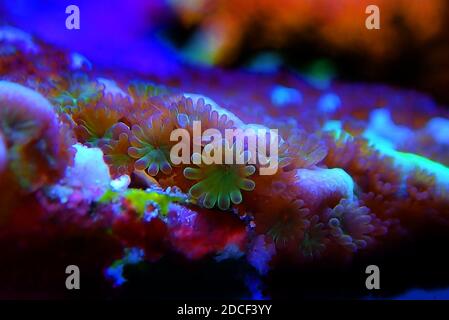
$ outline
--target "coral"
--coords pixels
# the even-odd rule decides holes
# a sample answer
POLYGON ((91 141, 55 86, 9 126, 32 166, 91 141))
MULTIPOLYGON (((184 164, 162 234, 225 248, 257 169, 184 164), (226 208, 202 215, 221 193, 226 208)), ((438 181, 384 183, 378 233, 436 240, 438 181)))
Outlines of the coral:
POLYGON ((346 198, 352 200, 354 197, 354 180, 344 170, 337 168, 331 169, 318 168, 314 169, 298 169, 296 172, 296 177, 295 186, 298 191, 298 196, 305 202, 306 206, 312 210, 328 205, 332 206, 342 198, 346 198))
MULTIPOLYGON (((254 174, 256 169, 253 165, 248 165, 248 158, 241 154, 246 159, 244 164, 227 164, 223 161, 220 163, 214 163, 207 155, 195 153, 192 156, 193 163, 198 163, 197 168, 187 167, 184 171, 184 176, 188 179, 200 181, 191 187, 189 191, 190 195, 196 199, 207 208, 212 208, 216 205, 222 210, 226 210, 230 208, 231 204, 240 204, 243 198, 240 190, 251 191, 255 188, 255 183, 248 177, 254 174)), ((237 150, 234 143, 232 147, 227 141, 223 143, 223 155, 228 150, 234 152, 237 150)), ((214 152, 222 148, 221 142, 214 146, 214 152)))
POLYGON ((375 228, 372 224, 372 217, 370 214, 370 210, 366 207, 360 207, 357 202, 350 201, 347 199, 342 199, 338 205, 326 213, 328 217, 328 225, 332 237, 336 242, 347 250, 354 251, 365 248, 373 242, 373 235, 375 228))
POLYGON ((83 73, 77 73, 66 81, 62 81, 62 83, 56 83, 52 93, 50 93, 52 97, 51 100, 56 105, 63 110, 77 107, 81 104, 88 105, 97 101, 103 96, 104 85, 102 85, 96 81, 89 79, 87 75, 83 73))
POLYGON ((172 102, 180 99, 180 96, 173 94, 171 95, 151 96, 151 91, 148 93, 149 97, 144 96, 140 97, 133 96, 134 92, 132 92, 131 97, 134 100, 126 110, 124 114, 124 119, 127 124, 131 126, 139 123, 143 119, 149 118, 153 116, 164 117, 168 116, 169 112, 169 107, 172 102))
POLYGON ((112 106, 98 104, 93 106, 81 106, 72 112, 71 116, 76 125, 74 129, 75 132, 79 141, 87 144, 91 146, 99 146, 103 140, 111 138, 114 125, 116 125, 121 117, 120 113, 112 108, 112 106))
POLYGON ((425 200, 430 198, 434 192, 435 186, 435 177, 434 175, 423 170, 418 169, 408 176, 406 180, 406 188, 407 192, 411 198, 420 201, 425 200))
POLYGON ((102 146, 102 150, 104 154, 104 160, 108 165, 112 176, 117 177, 125 174, 130 175, 134 170, 134 165, 135 159, 128 155, 128 150, 131 146, 129 139, 130 140, 131 131, 128 126, 122 123, 113 126, 112 133, 112 138, 104 143, 102 146))
POLYGON ((380 85, 345 84, 324 79, 325 87, 317 87, 289 72, 270 74, 184 67, 162 78, 150 74, 143 80, 134 80, 134 74, 99 71, 80 58, 35 41, 24 33, 0 29, 0 71, 5 81, 0 81, 0 243, 20 243, 9 250, 10 257, 23 250, 21 238, 32 248, 54 248, 58 242, 89 247, 87 260, 97 261, 94 251, 100 251, 97 270, 118 286, 125 282, 124 266, 128 264, 156 261, 165 255, 179 255, 186 259, 209 259, 215 263, 247 263, 263 276, 282 263, 334 262, 378 249, 404 234, 426 231, 429 226, 447 227, 449 220, 449 176, 447 144, 447 113, 425 96, 380 85), (246 141, 242 151, 237 148, 238 135, 230 140, 205 135, 210 141, 188 141, 188 148, 197 147, 187 163, 174 163, 169 155, 175 142, 170 139, 172 130, 182 128, 192 135, 194 121, 201 121, 201 135, 208 129, 217 129, 221 135, 227 129, 277 129, 279 134, 267 133, 265 144, 279 138, 279 169, 271 175, 262 175, 273 153, 264 153, 260 144, 253 155, 246 141), (87 234, 89 246, 78 245, 87 234), (225 162, 227 153, 232 154, 232 163, 225 162))
MULTIPOLYGON (((276 55, 270 55, 271 50, 278 52, 303 52, 303 46, 315 53, 308 62, 321 67, 311 67, 308 76, 312 85, 319 87, 328 87, 327 69, 316 56, 327 56, 330 51, 333 57, 354 57, 350 68, 360 69, 359 77, 378 77, 377 80, 396 77, 397 70, 393 66, 402 65, 404 54, 409 53, 410 46, 422 48, 431 43, 436 46, 437 54, 422 50, 414 56, 417 62, 423 64, 410 69, 422 90, 429 90, 447 98, 444 92, 447 85, 447 77, 439 75, 447 73, 446 57, 449 53, 445 42, 448 36, 447 27, 445 23, 448 6, 444 0, 434 0, 424 3, 419 0, 398 0, 394 1, 380 0, 375 3, 382 10, 381 29, 374 33, 360 28, 365 22, 365 10, 372 2, 365 0, 358 1, 342 0, 337 4, 332 0, 308 1, 304 0, 279 2, 274 0, 250 1, 243 3, 238 0, 209 0, 188 2, 169 0, 183 28, 180 32, 195 31, 185 46, 185 55, 195 61, 213 65, 232 66, 248 58, 248 45, 260 55, 254 55, 253 65, 263 65, 258 69, 272 65, 272 69, 277 70, 282 66, 282 60, 276 55), (408 32, 411 28, 416 30, 412 38, 408 37, 408 32), (261 56, 266 57, 263 64, 257 62, 261 56), (378 71, 370 67, 374 64, 381 66, 378 71), (235 15, 236 7, 240 14, 235 15)), ((363 87, 353 90, 363 96, 363 87)), ((362 104, 369 103, 371 97, 365 97, 362 104)), ((300 64, 307 63, 302 61, 294 61, 300 64)), ((309 98, 303 93, 304 101, 309 98)))
POLYGON ((0 131, 3 135, 6 145, 10 162, 9 167, 18 183, 25 189, 34 190, 61 177, 67 164, 69 164, 73 155, 70 145, 72 141, 67 130, 58 120, 53 108, 45 98, 36 92, 17 84, 5 81, 0 81, 0 131))
POLYGON ((303 207, 305 203, 301 200, 295 200, 290 202, 286 202, 282 207, 278 208, 273 215, 276 219, 273 226, 269 229, 267 233, 273 240, 276 245, 281 246, 285 246, 289 242, 296 239, 302 239, 304 235, 304 231, 308 228, 310 223, 308 219, 309 211, 308 209, 303 207))
POLYGON ((131 147, 128 149, 128 153, 132 158, 137 159, 135 163, 135 169, 140 170, 147 170, 148 174, 155 177, 160 172, 167 175, 172 171, 172 165, 170 161, 170 148, 173 143, 170 140, 170 135, 173 129, 173 126, 171 122, 160 118, 159 116, 153 116, 138 123, 132 126, 132 134, 130 138, 131 147))
POLYGON ((309 168, 321 162, 327 156, 327 148, 324 142, 319 139, 316 135, 310 135, 305 132, 300 132, 289 137, 286 143, 286 146, 281 148, 280 152, 283 152, 283 157, 288 158, 290 163, 284 167, 288 170, 302 168, 309 168))
POLYGON ((234 123, 226 114, 221 114, 213 108, 211 104, 207 104, 204 98, 200 97, 195 101, 193 98, 184 96, 176 102, 171 103, 169 110, 170 110, 170 116, 178 128, 185 128, 191 131, 193 130, 193 122, 198 121, 201 123, 202 129, 206 129, 213 128, 224 132, 224 129, 231 128, 233 127, 234 123))
POLYGON ((240 250, 244 248, 247 237, 244 223, 234 216, 223 214, 214 210, 210 210, 202 208, 188 208, 174 204, 169 207, 168 218, 168 226, 170 243, 180 252, 190 259, 198 259, 203 257, 208 254, 221 252, 232 245, 240 250))
POLYGON ((319 259, 327 247, 328 242, 330 241, 329 237, 330 229, 326 227, 325 222, 321 221, 319 215, 314 215, 309 219, 309 223, 307 227, 304 231, 304 235, 299 247, 300 252, 305 259, 319 259))
POLYGON ((104 91, 104 95, 97 101, 97 104, 109 107, 111 109, 117 112, 122 116, 123 120, 126 119, 126 115, 130 113, 132 109, 132 104, 131 97, 129 96, 118 87, 115 84, 113 88, 105 87, 104 91))
POLYGON ((128 86, 128 91, 135 103, 144 103, 148 101, 152 97, 159 96, 164 94, 168 94, 169 92, 168 88, 151 83, 146 82, 138 80, 133 80, 128 86))
POLYGON ((0 132, 0 176, 6 170, 7 166, 7 160, 8 162, 7 155, 7 151, 5 142, 2 134, 0 132))
POLYGON ((351 162, 355 157, 358 151, 363 145, 363 141, 352 136, 344 131, 340 132, 331 132, 326 134, 324 138, 328 149, 328 153, 324 161, 327 166, 331 168, 348 168, 351 162))

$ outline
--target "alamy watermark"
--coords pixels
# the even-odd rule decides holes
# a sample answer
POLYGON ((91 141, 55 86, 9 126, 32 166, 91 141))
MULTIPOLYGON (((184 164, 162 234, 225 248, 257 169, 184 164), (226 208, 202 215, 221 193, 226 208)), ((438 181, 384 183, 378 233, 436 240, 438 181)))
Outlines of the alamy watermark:
MULTIPOLYGON (((367 6, 364 13, 369 14, 365 21, 365 25, 366 29, 371 30, 380 30, 380 8, 376 5, 372 4, 367 6)), ((69 15, 66 17, 65 25, 68 30, 80 30, 80 10, 78 6, 73 4, 66 7, 65 13, 69 15)))
POLYGON ((366 29, 371 30, 379 30, 380 28, 380 8, 376 5, 370 5, 366 7, 365 13, 370 15, 366 18, 365 23, 365 25, 366 29))
POLYGON ((80 270, 78 266, 76 265, 70 265, 66 267, 65 273, 68 274, 67 279, 66 277, 65 285, 68 290, 79 290, 80 288, 80 270))
POLYGON ((185 164, 209 165, 216 164, 224 164, 228 165, 239 164, 258 164, 260 167, 259 171, 261 175, 274 175, 278 169, 278 160, 279 138, 277 129, 256 128, 236 129, 225 129, 224 137, 219 129, 208 129, 202 132, 200 121, 193 121, 192 138, 190 131, 182 128, 176 129, 170 134, 170 140, 178 142, 170 149, 170 160, 174 165, 185 164))
POLYGON ((80 28, 80 10, 78 6, 76 5, 70 5, 66 7, 65 13, 68 14, 68 15, 65 21, 65 25, 68 30, 79 30, 80 28))
POLYGON ((366 279, 365 284, 365 285, 368 290, 372 290, 374 289, 379 290, 380 288, 380 270, 378 266, 376 265, 370 265, 366 267, 365 273, 369 275, 366 279))

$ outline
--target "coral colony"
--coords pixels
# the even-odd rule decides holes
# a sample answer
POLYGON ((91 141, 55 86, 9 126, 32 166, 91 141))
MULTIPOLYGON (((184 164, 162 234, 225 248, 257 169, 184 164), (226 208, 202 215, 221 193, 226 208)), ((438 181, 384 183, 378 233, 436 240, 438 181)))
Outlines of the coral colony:
MULTIPOLYGON (((126 268, 144 263, 154 264, 173 252, 191 263, 212 256, 218 265, 230 259, 241 259, 260 279, 252 273, 245 280, 254 297, 262 297, 257 282, 285 261, 299 267, 312 263, 349 263, 357 255, 381 250, 399 236, 412 235, 431 223, 446 225, 449 218, 449 114, 423 94, 377 85, 348 84, 336 82, 323 86, 288 72, 273 74, 203 68, 183 67, 182 72, 145 78, 117 72, 96 70, 86 59, 50 46, 15 28, 3 26, 0 30, 0 244, 5 265, 15 266, 38 257, 48 274, 60 274, 58 262, 65 265, 79 263, 81 270, 106 281, 112 291, 127 283, 126 268), (272 171, 262 174, 271 164, 272 171)), ((16 269, 2 267, 2 295, 26 289, 26 279, 22 288, 13 287, 16 269)))

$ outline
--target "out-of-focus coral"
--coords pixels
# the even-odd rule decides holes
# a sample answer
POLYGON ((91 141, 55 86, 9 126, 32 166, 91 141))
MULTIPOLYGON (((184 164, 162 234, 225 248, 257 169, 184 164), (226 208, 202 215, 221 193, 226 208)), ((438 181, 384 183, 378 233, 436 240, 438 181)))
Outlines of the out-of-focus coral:
POLYGON ((4 139, 2 135, 0 135, 0 174, 3 174, 7 167, 7 152, 6 145, 4 139))
POLYGON ((111 139, 105 143, 102 147, 105 156, 104 157, 105 161, 109 166, 111 173, 111 175, 117 177, 125 174, 130 175, 134 170, 134 165, 135 159, 128 154, 128 150, 131 146, 130 141, 131 130, 125 124, 119 124, 114 126, 111 139))
POLYGON ((325 224, 321 219, 319 215, 313 215, 309 220, 309 224, 304 232, 304 236, 302 241, 299 247, 300 253, 305 259, 319 259, 323 253, 327 248, 328 243, 330 243, 329 233, 330 231, 325 224))
POLYGON ((400 28, 396 27, 399 22, 404 28, 414 31, 414 38, 416 42, 427 42, 441 34, 446 5, 444 1, 429 1, 425 3, 419 0, 407 1, 377 1, 376 5, 381 8, 382 26, 378 32, 370 32, 365 28, 366 8, 373 3, 369 1, 356 1, 346 0, 336 3, 332 0, 306 1, 275 1, 271 0, 257 1, 246 1, 242 3, 238 1, 192 1, 188 2, 173 0, 169 1, 178 14, 181 21, 186 27, 199 26, 199 32, 192 40, 192 52, 204 52, 204 59, 211 62, 226 63, 241 49, 248 34, 255 27, 259 28, 257 46, 261 47, 268 46, 272 48, 284 47, 297 35, 312 30, 323 41, 341 49, 350 48, 356 46, 373 55, 382 56, 391 53, 402 35, 400 28))
POLYGON ((308 217, 309 209, 305 208, 303 200, 293 200, 295 201, 285 203, 282 207, 277 208, 276 213, 273 214, 271 226, 267 233, 277 245, 282 246, 293 240, 302 240, 304 234, 304 230, 308 228, 309 224, 308 217))
POLYGON ((136 160, 135 167, 138 170, 146 170, 151 176, 155 176, 160 172, 167 175, 173 170, 169 159, 170 157, 170 149, 173 144, 170 139, 170 135, 174 127, 171 122, 163 119, 159 116, 152 116, 151 118, 145 119, 138 124, 133 125, 132 130, 132 135, 130 139, 131 146, 128 150, 129 155, 136 160))
POLYGON ((374 226, 370 224, 372 219, 369 214, 369 209, 366 207, 359 207, 356 203, 342 199, 338 205, 327 213, 329 216, 329 220, 328 224, 331 230, 330 233, 333 238, 336 239, 336 242, 349 250, 354 251, 360 248, 365 248, 371 241, 370 235, 374 230, 374 226))
POLYGON ((286 164, 286 168, 310 168, 310 167, 320 163, 327 155, 327 148, 324 142, 320 140, 317 136, 312 135, 305 132, 299 132, 290 136, 289 135, 287 142, 281 146, 280 153, 283 153, 283 157, 289 160, 290 164, 286 164))
POLYGON ((209 64, 228 66, 245 63, 251 58, 250 67, 261 71, 273 69, 278 70, 284 63, 278 53, 283 54, 287 62, 297 66, 310 75, 310 82, 318 86, 328 85, 327 72, 332 75, 333 71, 322 63, 322 57, 338 61, 344 70, 337 70, 344 75, 379 81, 389 79, 395 83, 406 83, 412 87, 431 92, 446 103, 449 101, 447 92, 449 66, 446 58, 449 54, 447 21, 449 9, 447 2, 443 0, 397 0, 393 1, 379 0, 374 3, 368 0, 343 0, 339 1, 325 0, 310 1, 306 0, 253 0, 242 2, 238 0, 196 0, 190 1, 170 0, 169 3, 177 15, 182 30, 189 34, 182 49, 187 58, 209 64), (370 30, 365 27, 365 21, 372 12, 366 9, 375 4, 379 9, 380 29, 370 30))
POLYGON ((52 99, 53 103, 63 109, 68 108, 75 108, 81 105, 88 105, 97 101, 102 97, 104 86, 96 81, 89 79, 87 75, 80 73, 75 75, 67 80, 62 80, 58 83, 55 83, 55 87, 50 94, 54 97, 52 99))
POLYGON ((175 248, 191 259, 198 259, 207 254, 222 252, 228 245, 234 245, 244 250, 246 238, 246 232, 244 223, 234 216, 230 215, 224 215, 220 212, 203 209, 195 209, 193 210, 179 206, 174 205, 169 208, 168 217, 168 226, 170 233, 169 237, 171 242, 175 248))
POLYGON ((1 188, 6 191, 4 195, 4 210, 8 211, 10 203, 19 198, 16 192, 25 194, 36 190, 47 184, 55 182, 62 176, 67 165, 71 163, 73 155, 71 148, 72 139, 66 126, 61 123, 49 102, 40 94, 19 84, 6 81, 0 81, 0 133, 2 137, 2 180, 0 184, 1 188))
POLYGON ((346 198, 350 200, 354 200, 354 181, 345 171, 339 168, 328 169, 320 168, 315 169, 298 169, 296 172, 296 187, 300 196, 305 202, 309 208, 315 208, 321 206, 326 203, 331 204, 342 198, 346 198))

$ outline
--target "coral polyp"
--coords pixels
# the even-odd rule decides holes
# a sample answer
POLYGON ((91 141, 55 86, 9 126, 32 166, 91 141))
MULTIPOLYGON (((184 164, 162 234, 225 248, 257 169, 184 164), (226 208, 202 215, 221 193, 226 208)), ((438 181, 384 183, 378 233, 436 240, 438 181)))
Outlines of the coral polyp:
POLYGON ((172 144, 170 141, 170 135, 173 129, 173 125, 168 121, 166 121, 155 116, 153 116, 146 120, 132 126, 132 134, 130 138, 131 147, 128 149, 128 153, 132 158, 136 159, 135 166, 136 170, 146 170, 151 176, 155 176, 160 172, 167 175, 172 172, 172 165, 170 161, 170 149, 172 144))
POLYGON ((118 123, 119 119, 121 118, 121 114, 107 105, 96 105, 92 106, 82 106, 73 111, 71 114, 73 120, 76 124, 75 128, 75 132, 79 141, 94 146, 98 146, 103 140, 112 138, 112 129, 114 125, 118 123))
POLYGON ((128 87, 128 91, 135 103, 145 104, 150 98, 161 95, 168 94, 169 90, 165 87, 157 85, 153 83, 147 83, 149 82, 135 80, 130 83, 128 87))
POLYGON ((275 213, 273 215, 277 218, 273 226, 269 229, 267 233, 278 246, 284 246, 291 241, 302 239, 304 235, 304 231, 309 227, 310 223, 308 215, 309 215, 309 210, 304 207, 304 202, 301 200, 294 200, 287 203, 275 213))
POLYGON ((219 114, 219 112, 213 108, 211 104, 206 103, 204 97, 195 98, 183 96, 177 101, 171 103, 169 108, 170 112, 170 116, 177 127, 184 128, 192 131, 194 121, 200 122, 203 129, 214 128, 223 131, 226 129, 233 127, 234 123, 226 114, 219 114))
POLYGON ((125 174, 131 175, 134 170, 134 165, 135 159, 128 154, 128 150, 131 146, 130 141, 131 129, 123 123, 119 123, 113 127, 112 132, 112 137, 107 141, 103 144, 101 148, 104 154, 104 160, 108 165, 110 169, 112 176, 116 177, 125 174))
POLYGON ((354 251, 366 248, 373 241, 372 234, 375 230, 375 228, 372 224, 372 217, 368 208, 363 206, 358 206, 356 202, 351 202, 343 198, 337 206, 327 212, 328 218, 328 226, 331 230, 330 231, 331 236, 336 240, 338 244, 349 250, 354 251))
POLYGON ((280 152, 286 163, 283 165, 287 171, 288 170, 302 168, 309 168, 321 162, 327 156, 327 147, 324 142, 319 139, 316 135, 307 133, 303 131, 300 131, 289 136, 286 142, 281 145, 280 152))
POLYGON ((56 105, 63 109, 76 107, 82 104, 89 104, 94 103, 102 97, 103 93, 104 85, 101 84, 94 80, 89 79, 87 75, 81 73, 75 74, 68 81, 64 81, 60 84, 56 83, 52 100, 56 105))
MULTIPOLYGON (((189 180, 200 180, 189 189, 190 195, 196 199, 207 208, 212 208, 216 205, 220 210, 228 210, 232 204, 240 204, 243 199, 241 190, 246 191, 252 191, 255 187, 255 182, 248 177, 254 174, 256 170, 255 166, 247 164, 248 158, 244 164, 235 164, 213 163, 206 154, 201 155, 197 153, 192 155, 192 163, 198 163, 196 167, 188 167, 184 169, 184 176, 189 180)), ((231 146, 223 142, 224 149, 228 148, 235 151, 235 145, 231 146)), ((221 143, 214 145, 216 153, 218 148, 222 147, 221 143)))
POLYGON ((309 219, 309 223, 307 227, 304 231, 303 238, 299 247, 301 254, 307 259, 319 259, 323 253, 326 249, 327 245, 330 241, 329 237, 329 233, 330 229, 326 227, 325 223, 321 221, 319 215, 314 215, 309 219))

